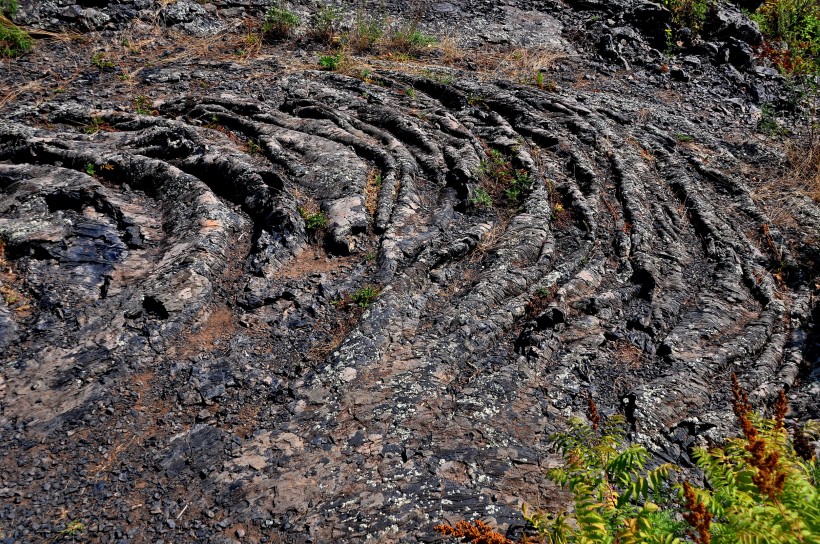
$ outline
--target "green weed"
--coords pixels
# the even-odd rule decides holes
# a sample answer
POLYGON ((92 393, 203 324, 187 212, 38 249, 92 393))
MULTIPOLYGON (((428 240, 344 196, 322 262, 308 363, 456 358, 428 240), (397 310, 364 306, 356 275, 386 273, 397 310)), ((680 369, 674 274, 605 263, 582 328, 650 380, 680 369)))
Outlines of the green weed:
POLYGON ((0 14, 8 17, 13 15, 17 12, 18 8, 18 0, 0 0, 0 14))
POLYGON ((360 53, 368 51, 375 47, 375 46, 384 35, 386 30, 386 23, 384 18, 375 16, 362 10, 357 10, 353 27, 343 38, 343 42, 355 52, 360 53))
POLYGON ((298 210, 305 223, 306 230, 311 231, 316 231, 325 228, 327 225, 327 218, 321 210, 315 212, 303 207, 299 207, 298 210))
POLYGON ((473 206, 478 207, 493 208, 493 202, 492 198, 489 194, 485 189, 481 187, 477 187, 474 192, 472 197, 470 198, 470 202, 473 206))
POLYGON ((354 292, 351 296, 351 301, 358 306, 362 308, 366 308, 378 297, 380 290, 373 286, 365 286, 354 292))
POLYGON ((673 15, 673 19, 676 26, 689 28, 696 32, 700 32, 709 15, 716 6, 714 0, 661 0, 661 3, 671 11, 673 15))
POLYGON ((319 57, 319 64, 324 70, 335 71, 339 69, 345 59, 345 55, 342 51, 338 51, 338 52, 332 55, 323 55, 319 57))
POLYGON ((143 95, 138 95, 134 100, 134 104, 135 112, 140 115, 153 115, 155 111, 152 107, 152 104, 149 98, 143 95))
POLYGON ((783 72, 790 74, 815 74, 820 72, 820 4, 815 0, 768 0, 754 13, 749 15, 759 26, 766 39, 764 46, 763 53, 774 61, 783 72))
POLYGON ((71 520, 66 526, 60 533, 61 535, 70 536, 74 536, 79 534, 86 529, 85 525, 81 522, 77 520, 71 520))
POLYGON ((12 58, 20 56, 31 51, 33 45, 33 41, 29 34, 24 31, 3 17, 0 20, 0 57, 5 58, 12 58))
MULTIPOLYGON (((747 395, 732 375, 733 409, 743 435, 725 441, 722 447, 711 449, 695 448, 692 456, 705 478, 705 486, 701 487, 679 478, 675 484, 670 475, 678 469, 669 463, 651 463, 649 453, 642 445, 630 442, 628 425, 622 416, 602 417, 590 396, 588 420, 570 419, 568 430, 551 436, 551 441, 563 458, 563 466, 547 471, 547 477, 572 493, 572 510, 556 513, 530 512, 525 504, 523 515, 542 542, 553 544, 733 544, 743 543, 794 544, 816 542, 820 531, 820 470, 810 440, 820 436, 820 427, 813 421, 790 432, 784 427, 784 417, 788 410, 785 394, 781 391, 770 418, 764 418, 753 411, 747 395)), ((489 543, 512 544, 511 540, 496 532, 488 524, 460 522, 453 526, 439 526, 434 529, 449 537, 489 543)))

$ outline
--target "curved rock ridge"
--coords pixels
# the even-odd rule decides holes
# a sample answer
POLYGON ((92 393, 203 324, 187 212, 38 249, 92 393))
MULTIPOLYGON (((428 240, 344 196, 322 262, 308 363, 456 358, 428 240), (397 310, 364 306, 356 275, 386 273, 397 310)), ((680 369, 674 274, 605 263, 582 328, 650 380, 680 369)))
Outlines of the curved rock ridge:
MULTIPOLYGON (((697 132, 697 144, 680 143, 669 134, 696 131, 686 119, 649 101, 591 91, 551 92, 532 87, 457 78, 447 85, 419 76, 379 70, 370 82, 309 70, 270 81, 276 97, 262 101, 230 96, 183 97, 159 104, 157 116, 94 112, 105 129, 89 135, 64 125, 41 129, 10 122, 0 126, 1 225, 8 265, 25 285, 28 310, 5 309, 1 426, 26 466, 43 448, 24 445, 65 437, 85 452, 93 432, 112 433, 96 454, 86 453, 76 486, 100 488, 90 501, 131 501, 129 536, 148 539, 151 516, 170 520, 159 529, 186 539, 236 527, 300 541, 422 538, 433 522, 475 515, 513 522, 518 501, 549 505, 541 471, 551 463, 546 438, 593 396, 609 410, 625 410, 637 436, 655 443, 660 455, 685 463, 692 440, 715 439, 727 431, 726 380, 732 371, 763 400, 794 384, 801 369, 811 308, 807 277, 740 177, 742 161, 709 132, 697 132), (494 160, 532 182, 519 201, 495 192, 493 208, 475 204, 494 160), (373 303, 359 310, 350 296, 367 285, 380 293, 373 303), (321 211, 327 228, 308 229, 306 218, 321 211), (196 521, 178 522, 186 508, 196 521), (792 270, 786 282, 772 270, 792 270)), ((33 471, 62 465, 56 452, 33 471)), ((71 121, 92 123, 92 112, 74 112, 71 121)), ((18 504, 3 507, 14 517, 28 511, 18 504)))

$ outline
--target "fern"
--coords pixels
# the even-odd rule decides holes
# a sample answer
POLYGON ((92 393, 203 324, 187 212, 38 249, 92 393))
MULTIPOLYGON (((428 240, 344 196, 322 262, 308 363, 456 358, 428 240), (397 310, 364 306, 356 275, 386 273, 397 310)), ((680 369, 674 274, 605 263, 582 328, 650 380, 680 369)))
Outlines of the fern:
MULTIPOLYGON (((695 449, 692 456, 708 483, 704 489, 685 482, 671 484, 674 466, 667 464, 652 466, 650 454, 642 445, 628 442, 625 418, 617 416, 602 419, 591 399, 589 403, 589 423, 579 418, 569 420, 567 431, 551 436, 551 445, 563 456, 563 465, 548 471, 547 477, 573 494, 571 511, 554 514, 529 511, 525 504, 523 516, 545 544, 820 544, 820 472, 810 440, 820 439, 820 425, 812 421, 790 433, 782 423, 787 407, 785 396, 781 393, 771 418, 764 418, 753 411, 744 391, 733 376, 734 409, 742 434, 711 450, 695 449)), ((483 542, 463 535, 467 542, 483 542)))

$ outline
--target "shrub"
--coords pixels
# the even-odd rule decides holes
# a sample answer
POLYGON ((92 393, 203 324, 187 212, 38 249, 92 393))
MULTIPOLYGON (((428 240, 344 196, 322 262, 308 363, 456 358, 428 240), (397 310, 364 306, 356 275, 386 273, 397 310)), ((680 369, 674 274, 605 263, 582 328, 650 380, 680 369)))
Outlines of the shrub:
POLYGON ((517 170, 513 167, 509 158, 499 151, 493 149, 487 151, 487 158, 481 162, 478 172, 479 179, 486 194, 493 199, 504 199, 511 204, 519 202, 533 184, 529 174, 524 170, 517 170))
POLYGON ((751 17, 758 24, 767 41, 764 51, 778 66, 785 73, 817 73, 820 69, 820 4, 815 0, 767 0, 751 17))
POLYGON ((564 459, 564 466, 548 471, 549 478, 572 492, 574 509, 572 514, 560 513, 556 515, 530 514, 525 509, 524 516, 547 542, 594 542, 598 543, 629 542, 673 542, 683 534, 685 524, 675 520, 668 510, 660 508, 673 500, 667 481, 673 465, 663 464, 651 469, 646 468, 649 452, 640 444, 631 444, 626 440, 627 428, 625 419, 620 416, 601 418, 593 401, 589 399, 591 425, 579 419, 571 419, 569 431, 553 435, 552 440, 564 459), (660 537, 670 536, 669 541, 660 537))
POLYGON ((143 95, 137 95, 134 100, 134 108, 136 113, 140 115, 153 115, 157 111, 152 108, 152 104, 149 98, 143 95))
POLYGON ((114 62, 110 60, 106 57, 105 53, 101 52, 98 52, 91 56, 91 61, 93 65, 102 70, 112 68, 115 66, 114 62))
POLYGON ((299 26, 300 22, 299 17, 287 8, 285 2, 281 2, 278 6, 271 7, 266 13, 262 28, 263 33, 266 37, 270 37, 276 39, 283 39, 291 36, 294 30, 299 26))
POLYGON ((33 43, 32 39, 29 34, 19 28, 4 17, 0 16, 0 57, 9 58, 17 57, 31 51, 33 43))
POLYGON ((493 208, 493 201, 490 195, 485 189, 481 187, 477 187, 474 192, 472 197, 470 199, 470 203, 476 207, 480 207, 493 208))
POLYGON ((673 15, 673 20, 676 26, 689 28, 696 32, 700 31, 711 11, 715 8, 715 4, 714 0, 662 0, 661 3, 671 11, 673 15))

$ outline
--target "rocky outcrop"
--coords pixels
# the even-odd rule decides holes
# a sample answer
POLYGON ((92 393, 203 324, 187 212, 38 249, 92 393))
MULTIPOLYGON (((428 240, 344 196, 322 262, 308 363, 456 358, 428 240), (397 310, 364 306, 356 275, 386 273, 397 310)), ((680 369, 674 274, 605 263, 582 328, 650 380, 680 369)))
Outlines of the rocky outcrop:
MULTIPOLYGON (((555 463, 547 438, 595 398, 603 411, 623 413, 658 456, 688 466, 690 446, 719 440, 731 430, 727 378, 734 371, 761 405, 785 387, 801 417, 813 416, 818 385, 814 329, 817 248, 805 243, 820 233, 817 204, 796 195, 788 201, 799 229, 782 230, 748 182, 780 157, 753 135, 756 107, 740 86, 748 80, 778 93, 777 79, 721 65, 705 54, 672 60, 696 81, 685 83, 656 67, 650 39, 626 23, 637 11, 588 24, 586 37, 610 35, 615 57, 571 39, 573 10, 548 3, 537 15, 559 30, 564 59, 543 70, 552 85, 527 85, 464 69, 376 64, 364 79, 261 61, 242 65, 182 59, 175 67, 146 69, 140 82, 162 97, 129 114, 113 93, 95 106, 100 87, 44 102, 19 100, 0 124, 0 230, 4 243, 4 304, 0 317, 4 354, 0 384, 0 428, 4 437, 0 476, 0 535, 23 542, 41 541, 81 519, 84 539, 105 542, 298 542, 431 541, 434 523, 478 516, 518 531, 521 500, 547 508, 561 504, 561 494, 544 484, 543 470, 555 463), (494 192, 486 173, 491 160, 530 183, 517 198, 494 192), (480 205, 479 188, 492 192, 493 206, 480 205), (308 221, 321 212, 324 229, 308 221)), ((194 23, 199 8, 164 7, 168 24, 194 23)), ((580 10, 600 9, 595 2, 569 2, 580 10)), ((522 2, 513 17, 534 9, 522 2)))

